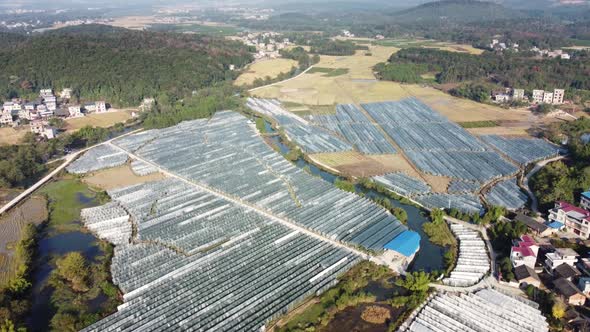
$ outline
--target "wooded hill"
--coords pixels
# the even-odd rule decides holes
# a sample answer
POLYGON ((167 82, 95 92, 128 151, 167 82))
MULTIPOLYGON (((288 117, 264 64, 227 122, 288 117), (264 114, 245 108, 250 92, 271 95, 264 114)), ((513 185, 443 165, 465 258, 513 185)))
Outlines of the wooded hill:
POLYGON ((51 87, 55 89, 71 87, 77 97, 87 100, 102 99, 119 107, 138 105, 144 97, 155 97, 159 100, 172 102, 191 95, 192 91, 226 80, 233 79, 239 73, 228 70, 231 64, 240 67, 253 60, 247 47, 241 43, 210 36, 135 31, 99 25, 87 25, 62 29, 30 37, 0 32, 0 97, 33 96, 42 88, 51 87))
POLYGON ((525 16, 525 14, 513 9, 509 9, 496 3, 472 0, 448 0, 442 1, 431 2, 408 9, 392 13, 391 15, 398 23, 425 22, 438 22, 442 21, 455 22, 474 22, 489 21, 501 19, 511 19, 525 16))

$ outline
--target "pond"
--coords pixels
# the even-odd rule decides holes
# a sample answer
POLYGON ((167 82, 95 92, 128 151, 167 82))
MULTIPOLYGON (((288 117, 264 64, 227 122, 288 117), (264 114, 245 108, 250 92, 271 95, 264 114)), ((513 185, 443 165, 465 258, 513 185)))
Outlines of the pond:
MULTIPOLYGON (((444 270, 444 265, 443 256, 446 251, 446 248, 433 244, 423 230, 422 225, 429 221, 424 211, 416 206, 405 204, 397 200, 393 200, 374 190, 369 190, 361 186, 356 185, 355 188, 356 192, 365 194, 368 198, 384 198, 389 200, 393 206, 403 208, 406 212, 408 216, 408 228, 416 232, 421 236, 420 249, 409 267, 408 271, 422 271, 431 272, 435 270, 444 270)), ((297 167, 309 169, 310 173, 323 179, 333 184, 340 177, 323 170, 301 158, 294 162, 297 167)), ((285 154, 289 153, 290 149, 282 140, 281 135, 277 135, 268 137, 271 143, 278 147, 281 153, 285 154)), ((276 131, 269 122, 265 120, 265 126, 267 133, 276 133, 276 131)))
MULTIPOLYGON (((49 225, 42 232, 38 245, 38 254, 34 263, 32 295, 32 303, 31 316, 26 320, 30 331, 47 331, 51 319, 55 313, 55 309, 51 302, 51 298, 53 294, 53 288, 47 284, 51 274, 55 268, 55 258, 59 257, 71 252, 81 252, 89 262, 93 262, 102 252, 98 245, 97 239, 92 234, 79 231, 61 233, 49 225)), ((86 207, 96 206, 97 204, 94 197, 89 197, 80 192, 76 192, 75 195, 79 203, 86 207)), ((98 296, 91 305, 98 307, 105 301, 104 297, 98 296)), ((79 220, 72 220, 70 224, 77 224, 81 228, 82 226, 79 220)))

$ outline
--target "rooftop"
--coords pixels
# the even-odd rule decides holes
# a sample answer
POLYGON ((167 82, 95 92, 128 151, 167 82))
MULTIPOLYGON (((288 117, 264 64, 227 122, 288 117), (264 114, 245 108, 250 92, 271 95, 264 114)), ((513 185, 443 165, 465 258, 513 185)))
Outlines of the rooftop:
POLYGON ((420 244, 420 235, 414 231, 406 230, 392 240, 383 246, 386 249, 393 250, 398 252, 407 257, 410 257, 418 251, 420 244))
POLYGON ((566 279, 562 278, 561 278, 554 281, 554 285, 557 292, 569 298, 570 297, 577 294, 581 294, 580 290, 570 281, 566 279))
POLYGON ((590 191, 585 191, 587 192, 584 192, 580 195, 588 199, 590 199, 590 191))
POLYGON ((578 276, 581 274, 577 269, 569 265, 569 264, 564 263, 556 267, 553 271, 555 279, 556 278, 566 278, 566 279, 578 276))
POLYGON ((518 281, 531 277, 538 281, 540 281, 540 279, 538 275, 533 269, 528 266, 523 264, 518 266, 514 269, 515 276, 518 281))
POLYGON ((535 231, 540 233, 545 231, 548 227, 544 224, 539 222, 532 218, 521 213, 519 213, 515 219, 516 221, 520 221, 521 222, 531 229, 535 231))

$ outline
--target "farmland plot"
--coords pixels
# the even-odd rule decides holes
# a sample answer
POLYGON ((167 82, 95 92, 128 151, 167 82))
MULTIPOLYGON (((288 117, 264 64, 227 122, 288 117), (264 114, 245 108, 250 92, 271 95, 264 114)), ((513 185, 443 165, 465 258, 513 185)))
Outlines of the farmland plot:
POLYGON ((504 207, 509 210, 517 210, 525 206, 528 201, 528 197, 520 188, 517 184, 516 179, 511 179, 500 182, 492 187, 490 191, 484 196, 486 201, 490 204, 498 206, 504 207))
POLYGON ((560 151, 559 147, 541 139, 531 138, 507 138, 495 135, 479 136, 484 142, 500 151, 521 165, 525 165, 540 160, 549 158, 558 155, 560 151))

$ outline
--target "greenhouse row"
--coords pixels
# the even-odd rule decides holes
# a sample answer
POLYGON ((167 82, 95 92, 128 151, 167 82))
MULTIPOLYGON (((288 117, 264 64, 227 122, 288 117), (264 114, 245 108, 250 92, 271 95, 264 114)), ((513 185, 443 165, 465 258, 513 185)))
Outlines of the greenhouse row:
POLYGON ((477 213, 483 213, 484 208, 479 199, 479 197, 473 194, 455 194, 434 193, 430 194, 420 195, 414 197, 415 200, 428 208, 442 208, 449 209, 454 208, 464 213, 468 213, 472 214, 477 213))
POLYGON ((394 192, 400 195, 409 196, 420 194, 426 194, 431 192, 430 186, 425 182, 405 174, 401 172, 397 172, 393 173, 390 173, 380 176, 371 177, 374 181, 384 186, 394 192))
POLYGON ((467 193, 474 193, 478 191, 482 186, 483 185, 479 182, 468 181, 456 180, 452 180, 449 185, 447 191, 447 192, 452 194, 467 193))
POLYGON ((485 243, 481 238, 478 232, 463 226, 462 224, 451 224, 450 228, 457 238, 459 243, 459 256, 455 266, 448 278, 443 279, 444 284, 453 286, 464 287, 474 285, 484 278, 490 269, 490 263, 485 243))
POLYGON ((312 121, 325 128, 341 135, 349 142, 353 144, 361 153, 368 154, 391 154, 396 153, 395 149, 385 136, 381 130, 375 125, 353 104, 339 104, 336 108, 336 115, 318 115, 310 117, 312 121))
POLYGON ((307 235, 296 233, 279 224, 269 223, 226 244, 198 254, 186 256, 154 243, 140 243, 117 247, 112 268, 113 280, 118 283, 122 281, 122 288, 127 292, 124 296, 125 303, 119 307, 118 311, 82 331, 176 331, 180 330, 259 331, 270 321, 293 309, 307 297, 330 287, 337 282, 336 278, 358 262, 358 257, 307 235))
POLYGON ((559 146, 550 143, 544 140, 535 138, 507 138, 496 135, 485 135, 480 137, 481 140, 498 150, 521 165, 525 165, 540 160, 559 155, 560 150, 559 146))
POLYGON ((424 172, 435 175, 467 180, 483 182, 504 176, 514 174, 518 171, 517 167, 503 159, 496 152, 450 152, 442 151, 436 152, 408 151, 406 154, 415 166, 424 172))
MULTIPOLYGON (((159 136, 139 149, 136 154, 170 172, 255 206, 289 222, 302 226, 332 239, 378 251, 383 250, 384 246, 408 228, 372 201, 338 189, 329 183, 306 173, 289 162, 266 144, 243 116, 234 112, 218 112, 210 121, 201 120, 186 122, 171 128, 160 130, 159 136)), ((169 230, 154 230, 153 237, 169 230)), ((211 202, 212 206, 221 206, 222 202, 211 202)))
POLYGON ((438 122, 445 123, 449 121, 446 118, 433 110, 422 102, 415 98, 408 98, 403 100, 397 101, 382 102, 362 104, 361 105, 377 123, 381 124, 390 123, 401 125, 408 123, 427 123, 438 122))
POLYGON ((521 299, 517 299, 493 289, 486 288, 473 293, 439 293, 429 299, 416 316, 409 321, 404 323, 398 331, 419 332, 425 332, 429 331, 438 332, 466 331, 477 332, 497 331, 514 332, 545 332, 549 330, 548 323, 543 315, 532 302, 525 303, 521 299))
POLYGON ((525 206, 528 201, 528 197, 519 187, 515 178, 507 180, 505 180, 494 185, 489 192, 485 194, 484 199, 491 205, 504 207, 509 210, 517 210, 525 206))
POLYGON ((128 158, 127 154, 107 144, 103 144, 95 147, 89 150, 76 160, 66 167, 67 171, 74 174, 82 174, 95 171, 106 168, 116 167, 125 164, 128 158))
POLYGON ((132 233, 132 229, 128 214, 119 204, 111 202, 105 205, 81 210, 81 219, 87 228, 94 233, 99 235, 99 237, 116 245, 122 245, 128 243, 132 233))

